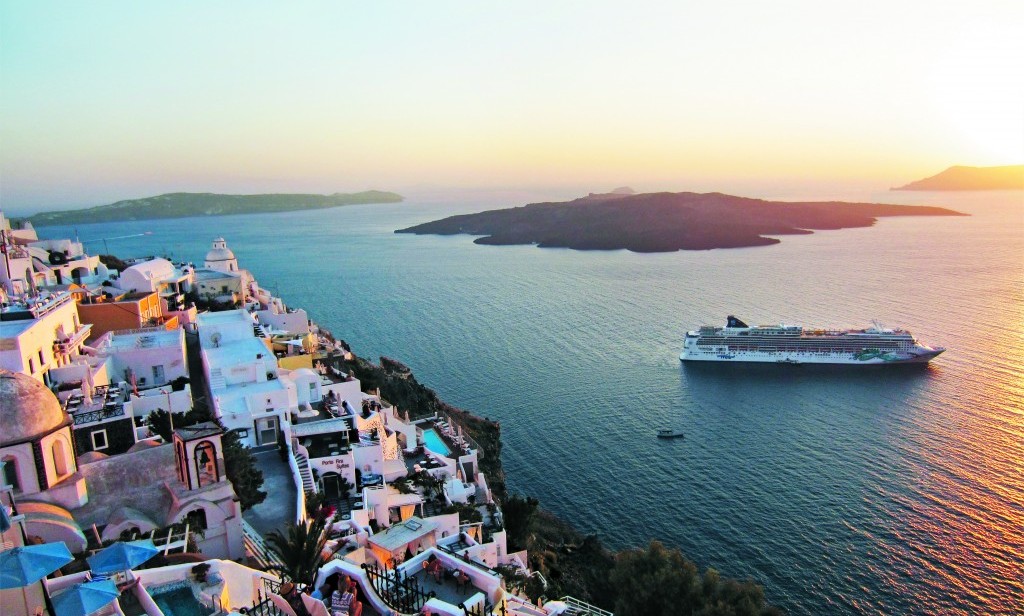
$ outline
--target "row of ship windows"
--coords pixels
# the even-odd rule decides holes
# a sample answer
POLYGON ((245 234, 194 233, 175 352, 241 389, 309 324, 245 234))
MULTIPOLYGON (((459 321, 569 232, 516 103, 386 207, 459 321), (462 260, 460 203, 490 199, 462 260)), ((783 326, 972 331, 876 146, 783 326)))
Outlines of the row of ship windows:
MULTIPOLYGON (((734 352, 757 352, 768 353, 781 352, 804 353, 826 354, 833 353, 851 353, 864 351, 864 348, 817 348, 813 349, 789 347, 751 347, 732 346, 728 347, 702 348, 700 350, 707 353, 734 352)), ((878 349, 882 351, 890 351, 895 349, 878 349)))
POLYGON ((824 348, 831 349, 906 349, 910 347, 910 343, 897 343, 865 345, 862 341, 839 342, 831 341, 827 344, 819 343, 809 344, 805 342, 795 343, 788 341, 773 340, 762 343, 744 344, 722 341, 701 341, 696 344, 700 347, 728 347, 732 349, 758 349, 772 347, 780 345, 802 349, 824 348))

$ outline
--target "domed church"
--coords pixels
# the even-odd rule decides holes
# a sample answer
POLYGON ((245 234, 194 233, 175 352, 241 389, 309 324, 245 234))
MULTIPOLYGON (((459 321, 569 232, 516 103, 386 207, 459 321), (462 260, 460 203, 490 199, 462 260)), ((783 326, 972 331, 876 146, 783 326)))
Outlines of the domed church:
POLYGON ((83 529, 94 529, 102 540, 117 539, 123 531, 148 532, 184 522, 202 533, 194 536, 201 551, 213 558, 238 558, 244 555, 240 507, 230 481, 226 479, 220 426, 210 423, 175 430, 173 444, 140 443, 127 452, 112 456, 88 455, 76 460, 71 418, 48 388, 31 376, 0 369, 0 460, 3 483, 12 487, 19 513, 24 515, 26 532, 47 542, 64 541, 72 552, 82 552, 88 543, 83 529))
POLYGON ((203 267, 195 271, 194 291, 201 297, 210 300, 237 302, 247 302, 255 293, 255 281, 250 272, 239 268, 237 259, 223 237, 218 237, 213 240, 211 249, 207 252, 203 267))
POLYGON ((207 253, 205 259, 204 267, 208 269, 224 272, 234 272, 238 271, 238 265, 237 260, 233 252, 227 247, 226 240, 222 237, 218 237, 213 240, 212 248, 207 253))

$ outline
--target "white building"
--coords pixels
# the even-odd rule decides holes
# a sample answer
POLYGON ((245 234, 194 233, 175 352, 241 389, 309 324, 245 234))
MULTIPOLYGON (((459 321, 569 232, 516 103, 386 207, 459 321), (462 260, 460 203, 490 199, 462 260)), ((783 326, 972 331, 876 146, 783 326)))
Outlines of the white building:
POLYGON ((165 330, 155 329, 108 332, 98 339, 94 346, 96 356, 107 360, 107 371, 112 380, 128 382, 135 390, 165 387, 177 379, 188 376, 188 370, 184 332, 181 328, 165 330))
POLYGON ((50 385, 50 370, 70 363, 82 353, 84 344, 90 333, 90 325, 80 323, 76 304, 69 294, 43 292, 34 297, 5 305, 0 312, 0 368, 28 375, 50 385))
POLYGON ((244 309, 200 314, 197 321, 203 364, 209 386, 212 411, 228 430, 238 431, 242 443, 248 446, 276 446, 282 437, 282 428, 291 410, 297 410, 293 392, 290 397, 288 387, 279 377, 276 359, 268 346, 254 335, 254 319, 244 309))
POLYGON ((187 268, 180 269, 166 259, 157 258, 132 265, 121 272, 116 283, 118 288, 128 291, 143 292, 159 292, 162 301, 164 313, 174 313, 184 310, 186 300, 185 295, 193 286, 193 272, 187 268))

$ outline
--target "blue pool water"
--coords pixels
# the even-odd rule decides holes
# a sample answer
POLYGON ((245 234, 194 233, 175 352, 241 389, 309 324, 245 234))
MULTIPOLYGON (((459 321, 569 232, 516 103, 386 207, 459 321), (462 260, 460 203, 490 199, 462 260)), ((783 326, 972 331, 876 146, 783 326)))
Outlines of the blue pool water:
POLYGON ((164 593, 153 595, 154 600, 161 610, 167 616, 207 616, 213 612, 199 603, 189 588, 178 588, 164 593))
POLYGON ((433 428, 424 430, 424 441, 426 448, 435 453, 446 457, 450 457, 451 451, 433 428))

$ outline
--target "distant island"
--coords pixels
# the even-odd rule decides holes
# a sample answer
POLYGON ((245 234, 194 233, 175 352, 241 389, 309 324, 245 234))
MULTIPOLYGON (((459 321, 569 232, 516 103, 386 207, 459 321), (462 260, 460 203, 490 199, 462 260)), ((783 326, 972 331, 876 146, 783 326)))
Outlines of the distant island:
POLYGON ((871 226, 879 216, 961 216, 966 214, 939 207, 837 202, 777 202, 712 193, 669 193, 625 194, 624 190, 616 193, 594 194, 568 202, 538 203, 521 207, 454 216, 395 231, 400 233, 452 235, 457 234, 481 235, 474 243, 492 245, 512 245, 535 244, 541 247, 556 247, 583 250, 607 250, 624 249, 643 253, 761 246, 775 244, 781 240, 766 236, 808 234, 812 231, 871 226))
POLYGON ((291 211, 329 208, 348 205, 402 202, 403 197, 395 193, 371 190, 357 193, 337 193, 329 195, 311 194, 271 194, 233 195, 209 193, 172 193, 140 199, 125 200, 110 204, 82 209, 38 213, 27 218, 34 226, 45 226, 100 222, 110 222, 204 216, 291 211))
POLYGON ((1014 165, 1010 166, 984 167, 953 166, 938 174, 891 190, 904 191, 968 191, 991 190, 1024 190, 1024 165, 1014 165))

